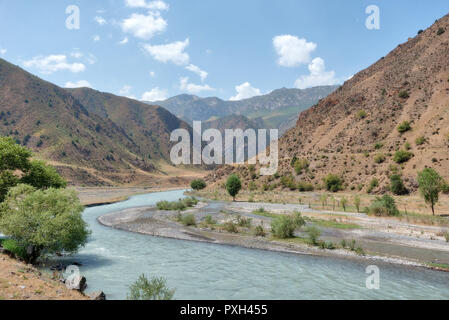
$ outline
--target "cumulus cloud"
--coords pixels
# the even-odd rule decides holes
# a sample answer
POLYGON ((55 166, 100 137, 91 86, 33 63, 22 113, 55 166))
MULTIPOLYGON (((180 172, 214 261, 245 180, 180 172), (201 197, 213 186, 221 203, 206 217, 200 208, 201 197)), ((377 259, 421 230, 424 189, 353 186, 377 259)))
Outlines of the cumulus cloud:
POLYGON ((70 55, 75 58, 77 59, 81 59, 79 58, 83 57, 84 54, 83 53, 78 50, 80 49, 75 49, 70 55))
POLYGON ((0 53, 1 55, 5 55, 7 53, 7 49, 3 48, 0 48, 0 53))
POLYGON ((275 50, 279 57, 278 60, 278 65, 286 67, 295 67, 300 65, 305 64, 310 62, 311 58, 310 54, 316 49, 317 45, 313 42, 309 42, 305 39, 290 35, 281 35, 273 38, 273 43, 275 50))
POLYGON ((100 41, 100 39, 101 39, 99 35, 94 35, 93 37, 93 41, 96 42, 100 41))
POLYGON ((250 83, 246 82, 242 84, 235 87, 237 94, 237 95, 230 98, 229 100, 234 101, 240 100, 247 99, 252 97, 261 95, 261 93, 260 89, 252 87, 250 83))
POLYGON ((204 82, 206 79, 208 75, 208 72, 205 71, 200 69, 199 67, 192 64, 190 64, 185 68, 188 70, 195 73, 200 76, 202 82, 204 82))
POLYGON ((101 26, 106 24, 107 23, 105 19, 103 17, 99 16, 95 16, 94 18, 95 22, 96 22, 101 26))
POLYGON ((75 73, 83 72, 86 68, 84 64, 80 63, 68 63, 66 55, 50 55, 48 56, 39 56, 32 58, 34 59, 28 60, 23 62, 24 66, 28 68, 36 68, 40 72, 44 74, 51 74, 55 72, 64 70, 69 71, 75 73))
POLYGON ((151 90, 144 93, 141 100, 146 101, 154 102, 155 101, 162 101, 167 99, 167 90, 161 89, 158 88, 160 87, 156 87, 151 90))
POLYGON ((132 14, 129 18, 125 19, 121 22, 121 27, 123 32, 131 34, 138 38, 142 39, 147 40, 151 38, 156 34, 165 31, 167 23, 160 15, 155 13, 149 12, 148 15, 138 14, 132 14))
POLYGON ((144 49, 156 60, 164 63, 171 62, 177 65, 184 65, 189 63, 190 58, 188 53, 184 52, 185 48, 189 45, 189 40, 188 38, 184 41, 179 41, 163 45, 153 45, 145 44, 144 49))
POLYGON ((153 1, 147 2, 144 0, 126 0, 125 2, 127 7, 138 8, 145 8, 151 10, 160 10, 160 11, 169 9, 169 5, 163 1, 157 0, 159 1, 153 1))
POLYGON ((156 75, 157 74, 153 71, 150 71, 150 75, 151 77, 155 77, 156 75))
POLYGON ((80 80, 76 82, 70 82, 70 81, 66 83, 64 87, 67 88, 78 88, 85 87, 92 88, 91 84, 87 81, 85 80, 80 80))
POLYGON ((305 76, 302 76, 295 81, 295 87, 299 89, 303 89, 316 86, 327 85, 334 85, 339 83, 339 80, 335 76, 335 71, 325 71, 325 63, 323 59, 319 57, 317 57, 310 63, 308 67, 310 74, 305 76))
POLYGON ((206 84, 201 85, 190 83, 188 77, 185 77, 180 79, 180 90, 185 91, 191 94, 198 94, 204 91, 214 91, 215 89, 206 84))

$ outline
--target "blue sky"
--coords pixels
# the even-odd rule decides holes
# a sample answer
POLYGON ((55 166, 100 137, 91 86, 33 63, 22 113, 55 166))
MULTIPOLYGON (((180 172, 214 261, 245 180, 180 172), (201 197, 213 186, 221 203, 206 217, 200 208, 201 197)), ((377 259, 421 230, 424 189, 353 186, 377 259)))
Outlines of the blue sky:
POLYGON ((269 92, 280 87, 301 88, 317 85, 340 83, 371 64, 433 22, 449 12, 449 0, 421 1, 399 0, 368 1, 356 0, 335 1, 270 0, 169 0, 165 1, 139 0, 44 0, 40 1, 22 0, 0 0, 0 57, 20 66, 44 79, 64 87, 86 85, 99 90, 145 100, 159 100, 182 93, 189 93, 201 96, 217 96, 224 99, 240 99, 269 92), (369 15, 365 11, 369 5, 376 5, 380 11, 380 30, 369 30, 364 24, 369 15), (79 8, 79 29, 67 29, 66 20, 73 12, 66 14, 66 8, 72 4, 79 8))

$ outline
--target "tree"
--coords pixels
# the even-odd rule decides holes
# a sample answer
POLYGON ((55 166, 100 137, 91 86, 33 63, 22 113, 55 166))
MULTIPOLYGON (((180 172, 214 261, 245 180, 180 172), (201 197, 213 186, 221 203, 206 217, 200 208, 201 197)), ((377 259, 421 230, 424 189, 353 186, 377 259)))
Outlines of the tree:
POLYGON ((276 237, 281 239, 285 239, 294 237, 294 231, 299 228, 305 225, 305 221, 302 217, 300 213, 296 212, 293 216, 289 215, 283 215, 272 220, 271 225, 272 230, 272 234, 276 237))
POLYGON ((144 274, 139 276, 137 281, 133 283, 130 287, 130 291, 126 298, 129 300, 172 300, 175 292, 175 290, 169 289, 166 284, 166 280, 162 278, 154 277, 150 280, 147 279, 144 274))
POLYGON ((344 211, 346 212, 346 207, 348 202, 346 198, 344 196, 341 200, 341 205, 344 211))
POLYGON ((191 188, 194 190, 201 190, 207 187, 206 182, 202 179, 196 179, 191 182, 191 188))
POLYGON ((328 195, 324 193, 322 195, 321 193, 320 199, 322 206, 323 210, 326 204, 327 206, 328 195))
POLYGON ((54 188, 64 188, 67 186, 67 182, 59 175, 53 167, 47 166, 44 162, 35 160, 30 162, 30 168, 26 174, 21 180, 22 183, 28 184, 35 187, 39 189, 54 188))
POLYGON ((29 185, 21 184, 9 190, 7 197, 0 207, 0 232, 14 240, 22 248, 27 252, 26 262, 35 263, 38 258, 44 254, 73 254, 81 247, 85 245, 90 233, 81 215, 83 208, 74 190, 60 189, 51 188, 46 190, 39 190, 29 185))
POLYGON ((419 190, 426 203, 430 205, 432 210, 432 214, 435 215, 435 211, 434 208, 439 199, 439 194, 441 190, 441 186, 444 180, 433 168, 427 168, 422 171, 418 173, 418 180, 419 190))
POLYGON ((30 150, 25 147, 19 145, 11 138, 0 137, 0 202, 3 202, 9 189, 20 183, 25 183, 40 189, 52 188, 65 188, 67 184, 59 175, 54 168, 46 165, 41 161, 29 161, 32 154, 30 150))
POLYGON ((359 195, 355 195, 357 196, 354 196, 354 204, 356 208, 358 213, 360 212, 360 210, 361 200, 359 195))
POLYGON ((233 174, 229 176, 226 183, 226 189, 231 196, 233 197, 233 201, 235 201, 236 197, 237 193, 238 194, 242 187, 240 179, 237 175, 233 174))

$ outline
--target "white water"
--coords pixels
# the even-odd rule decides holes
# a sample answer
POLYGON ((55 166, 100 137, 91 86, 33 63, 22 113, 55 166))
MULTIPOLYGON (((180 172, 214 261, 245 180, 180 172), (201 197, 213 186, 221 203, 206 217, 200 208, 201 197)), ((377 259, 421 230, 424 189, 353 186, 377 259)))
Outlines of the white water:
POLYGON ((74 261, 82 263, 81 272, 87 278, 88 286, 87 292, 98 290, 104 291, 109 299, 125 299, 128 287, 142 272, 149 276, 161 276, 166 278, 169 286, 176 289, 175 299, 422 299, 449 299, 449 273, 377 263, 380 269, 380 290, 368 290, 365 285, 366 277, 365 270, 369 263, 331 258, 304 256, 201 243, 159 238, 121 231, 102 226, 96 220, 99 216, 115 211, 127 208, 151 205, 161 200, 174 201, 184 196, 182 190, 135 196, 124 202, 86 209, 84 216, 92 231, 92 236, 87 246, 75 257, 67 258, 62 262, 67 263, 74 261))

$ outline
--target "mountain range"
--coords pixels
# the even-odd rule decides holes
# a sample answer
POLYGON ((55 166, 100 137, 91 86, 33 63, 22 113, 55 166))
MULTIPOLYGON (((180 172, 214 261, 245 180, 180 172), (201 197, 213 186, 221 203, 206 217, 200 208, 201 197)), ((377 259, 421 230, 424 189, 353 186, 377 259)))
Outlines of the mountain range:
MULTIPOLYGON (((275 90, 268 94, 237 101, 227 101, 214 97, 203 98, 193 95, 184 94, 173 97, 163 101, 150 102, 165 108, 178 117, 189 123, 193 121, 213 121, 225 117, 227 122, 235 116, 235 122, 241 122, 244 117, 248 119, 244 122, 252 123, 254 121, 263 127, 267 128, 276 128, 281 129, 281 134, 293 126, 300 112, 312 106, 335 90, 339 86, 321 86, 302 90, 298 89, 290 89, 284 88, 275 90)), ((244 129, 251 127, 238 127, 244 129)))

